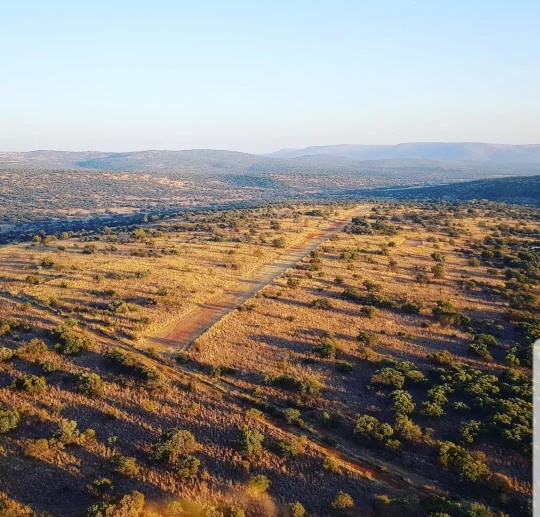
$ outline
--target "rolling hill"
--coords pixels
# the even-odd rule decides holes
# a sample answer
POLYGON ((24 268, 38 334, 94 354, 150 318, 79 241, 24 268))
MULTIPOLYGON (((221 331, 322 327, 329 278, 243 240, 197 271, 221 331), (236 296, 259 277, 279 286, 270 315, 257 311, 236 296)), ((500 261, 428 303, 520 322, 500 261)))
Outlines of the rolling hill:
POLYGON ((379 159, 416 159, 487 162, 500 163, 535 163, 540 162, 540 145, 508 145, 504 144, 466 143, 405 143, 394 145, 341 145, 315 146, 302 149, 284 149, 264 155, 270 157, 284 159, 310 155, 333 155, 366 160, 379 159))

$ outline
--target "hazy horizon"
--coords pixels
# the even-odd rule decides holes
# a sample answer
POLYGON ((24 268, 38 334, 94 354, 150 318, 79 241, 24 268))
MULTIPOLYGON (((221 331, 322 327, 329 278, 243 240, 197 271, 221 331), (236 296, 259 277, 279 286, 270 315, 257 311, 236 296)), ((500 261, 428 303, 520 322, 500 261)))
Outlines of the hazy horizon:
POLYGON ((73 152, 77 153, 90 152, 115 153, 129 153, 161 151, 169 151, 174 152, 204 150, 236 152, 249 154, 260 155, 270 154, 278 151, 293 150, 299 150, 317 147, 348 146, 360 146, 364 145, 371 146, 393 146, 413 144, 484 144, 498 146, 535 146, 540 145, 540 143, 532 143, 510 144, 503 142, 495 142, 479 141, 475 142, 469 141, 454 141, 450 142, 434 141, 419 141, 417 142, 400 142, 387 144, 358 142, 354 143, 334 143, 326 144, 308 145, 301 147, 286 147, 278 149, 271 149, 261 152, 251 152, 239 149, 211 148, 211 147, 164 149, 153 148, 121 149, 111 150, 87 148, 69 149, 55 149, 37 148, 19 151, 19 150, 0 149, 0 153, 4 153, 8 154, 15 153, 48 152, 73 152))
POLYGON ((19 152, 39 149, 119 151, 158 149, 222 149, 262 154, 281 149, 347 143, 392 145, 404 142, 483 142, 521 144, 540 141, 540 102, 537 93, 540 88, 540 39, 537 29, 540 19, 540 4, 521 1, 519 8, 496 2, 455 2, 449 6, 390 1, 384 5, 356 2, 275 2, 270 5, 259 3, 210 1, 198 6, 165 1, 150 4, 124 1, 80 4, 57 0, 45 4, 32 0, 21 4, 11 3, 4 7, 0 46, 4 50, 2 62, 0 150, 19 152))

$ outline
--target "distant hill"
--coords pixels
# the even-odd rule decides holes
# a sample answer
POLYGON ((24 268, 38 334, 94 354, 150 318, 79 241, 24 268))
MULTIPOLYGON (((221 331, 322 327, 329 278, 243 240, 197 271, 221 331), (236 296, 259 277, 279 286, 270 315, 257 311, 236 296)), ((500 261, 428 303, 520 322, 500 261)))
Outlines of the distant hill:
POLYGON ((413 183, 442 183, 448 181, 464 181, 492 177, 540 174, 540 162, 513 163, 430 159, 419 158, 363 159, 331 154, 308 155, 284 159, 223 150, 197 149, 179 151, 157 150, 124 153, 41 151, 22 153, 0 153, 0 170, 48 170, 77 169, 111 171, 142 172, 154 175, 164 174, 170 177, 189 175, 205 175, 218 176, 226 174, 247 175, 269 174, 323 176, 345 175, 370 179, 383 178, 409 185, 413 183))
POLYGON ((488 162, 497 163, 540 163, 540 145, 518 145, 475 143, 404 143, 396 145, 341 145, 315 146, 302 149, 285 149, 264 155, 273 158, 288 159, 311 155, 332 155, 365 160, 380 159, 415 159, 488 162))
POLYGON ((428 187, 376 189, 362 193, 382 197, 388 197, 400 199, 418 199, 447 200, 462 200, 485 199, 491 201, 513 204, 523 204, 540 207, 540 174, 539 176, 517 177, 494 179, 455 183, 428 187))

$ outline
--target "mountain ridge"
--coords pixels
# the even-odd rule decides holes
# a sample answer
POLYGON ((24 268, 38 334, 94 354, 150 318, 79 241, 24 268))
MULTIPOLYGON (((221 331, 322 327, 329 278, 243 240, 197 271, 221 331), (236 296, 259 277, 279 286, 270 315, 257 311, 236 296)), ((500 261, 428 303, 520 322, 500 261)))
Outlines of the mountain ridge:
POLYGON ((312 146, 300 149, 284 149, 262 155, 272 158, 285 159, 297 158, 302 156, 329 155, 368 160, 377 159, 432 159, 448 161, 474 161, 496 163, 535 163, 540 162, 540 144, 493 144, 478 142, 412 142, 393 145, 385 145, 341 144, 322 146, 312 146))

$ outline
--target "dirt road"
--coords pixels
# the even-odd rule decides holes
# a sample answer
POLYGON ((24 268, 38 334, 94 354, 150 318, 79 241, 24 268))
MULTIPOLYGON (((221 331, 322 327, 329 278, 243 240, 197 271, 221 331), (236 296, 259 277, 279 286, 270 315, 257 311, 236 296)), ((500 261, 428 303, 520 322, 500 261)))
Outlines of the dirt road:
MULTIPOLYGON (((195 340, 223 318, 250 298, 284 272, 298 262, 334 234, 341 231, 350 220, 352 216, 347 217, 328 224, 315 233, 309 234, 301 244, 289 250, 274 261, 264 266, 254 277, 243 280, 241 286, 238 290, 226 292, 217 299, 201 305, 181 317, 175 324, 158 335, 147 338, 148 343, 162 347, 169 347, 177 351, 183 351, 188 350, 195 340)), ((363 209, 354 215, 364 214, 367 209, 363 209)))

